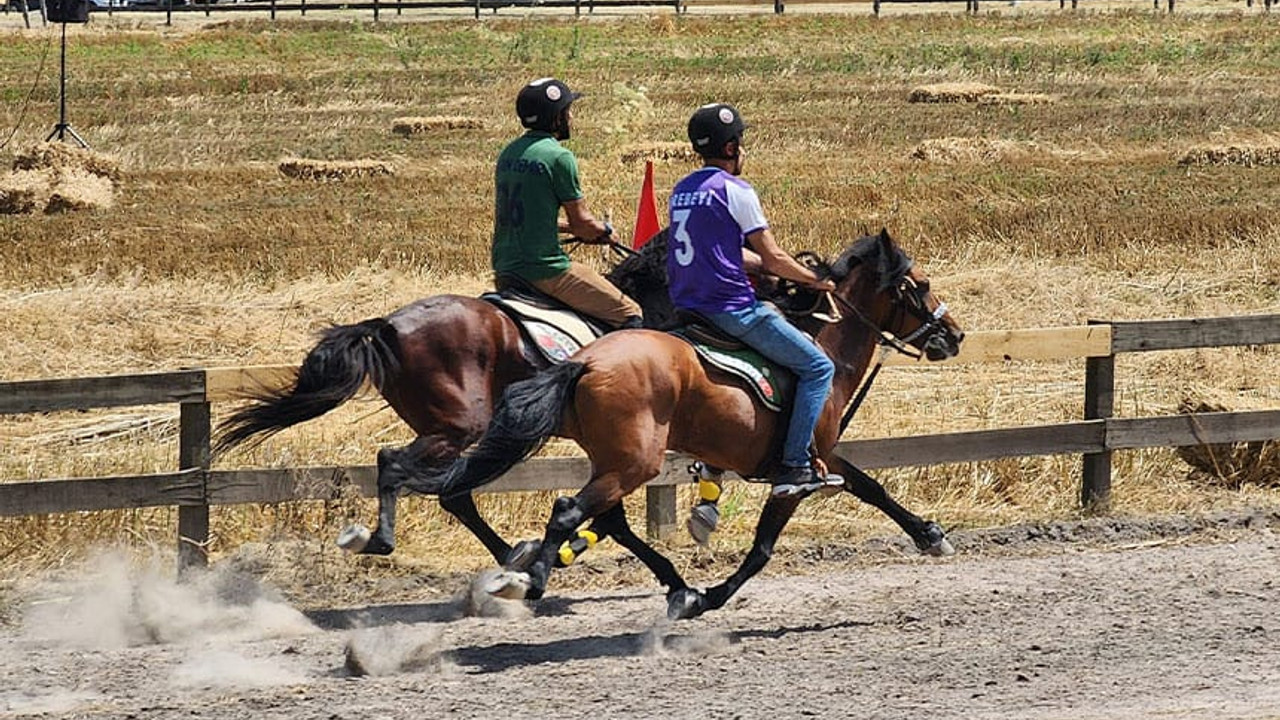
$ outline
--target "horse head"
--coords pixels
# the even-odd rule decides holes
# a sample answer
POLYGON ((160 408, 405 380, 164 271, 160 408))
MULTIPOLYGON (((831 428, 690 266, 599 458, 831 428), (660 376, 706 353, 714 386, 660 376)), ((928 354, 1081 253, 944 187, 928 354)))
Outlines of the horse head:
POLYGON ((847 312, 856 321, 881 334, 881 342, 908 354, 907 346, 913 347, 933 362, 958 355, 964 334, 944 303, 933 294, 928 276, 892 239, 883 228, 879 234, 860 238, 828 266, 830 276, 836 283, 837 317, 847 312))

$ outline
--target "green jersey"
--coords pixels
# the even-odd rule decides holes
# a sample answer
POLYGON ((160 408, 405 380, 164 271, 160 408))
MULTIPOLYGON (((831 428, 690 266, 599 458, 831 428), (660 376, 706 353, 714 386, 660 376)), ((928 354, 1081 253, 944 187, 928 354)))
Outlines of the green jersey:
POLYGON ((510 274, 528 280, 542 280, 564 273, 570 267, 570 259, 559 243, 558 222, 561 203, 582 199, 575 156, 549 133, 531 130, 509 144, 498 157, 495 175, 495 218, 492 249, 492 265, 496 274, 510 274))

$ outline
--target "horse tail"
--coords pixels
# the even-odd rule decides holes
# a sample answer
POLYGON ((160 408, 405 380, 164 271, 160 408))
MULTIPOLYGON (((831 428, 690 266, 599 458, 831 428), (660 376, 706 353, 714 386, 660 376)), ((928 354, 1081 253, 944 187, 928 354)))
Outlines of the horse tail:
POLYGON ((335 325, 324 331, 320 340, 307 355, 292 387, 251 393, 253 404, 234 413, 223 423, 214 450, 216 454, 251 440, 256 444, 288 427, 316 418, 332 410, 353 397, 367 380, 380 391, 399 370, 399 346, 396 329, 384 318, 377 318, 350 325, 335 325))
POLYGON ((563 413, 573 395, 579 380, 586 370, 586 366, 578 362, 566 362, 543 371, 529 379, 510 384, 503 394, 485 433, 471 452, 448 465, 432 469, 415 468, 412 480, 405 485, 414 490, 444 497, 465 494, 496 479, 540 449, 561 427, 563 413))

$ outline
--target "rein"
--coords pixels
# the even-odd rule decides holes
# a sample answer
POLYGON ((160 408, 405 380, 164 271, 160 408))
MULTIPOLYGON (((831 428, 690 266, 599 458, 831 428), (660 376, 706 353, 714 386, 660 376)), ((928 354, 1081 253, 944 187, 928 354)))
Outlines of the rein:
MULTIPOLYGON (((883 364, 891 349, 918 361, 925 354, 908 344, 925 334, 934 330, 942 317, 948 310, 946 303, 941 303, 919 327, 904 338, 899 338, 895 335, 879 328, 859 309, 836 293, 829 292, 825 294, 835 313, 833 320, 840 320, 837 304, 852 314, 865 326, 879 335, 878 343, 881 348, 877 362, 862 383, 849 406, 842 415, 837 436, 842 435, 867 395, 883 364)), ((899 312, 906 312, 905 308, 899 305, 899 312)))

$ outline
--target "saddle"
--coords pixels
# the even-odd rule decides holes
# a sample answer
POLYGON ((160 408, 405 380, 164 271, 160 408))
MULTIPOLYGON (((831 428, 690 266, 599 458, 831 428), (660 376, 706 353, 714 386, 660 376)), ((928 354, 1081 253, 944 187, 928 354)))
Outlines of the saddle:
POLYGON ((517 280, 505 277, 500 279, 500 287, 497 291, 482 294, 480 298, 498 307, 516 323, 525 339, 538 350, 539 355, 551 364, 559 364, 585 346, 610 330, 604 322, 577 312, 561 302, 517 280))
POLYGON ((687 324, 667 332, 691 344, 699 358, 705 364, 729 374, 748 387, 767 409, 774 412, 781 412, 791 406, 796 383, 795 375, 789 370, 774 363, 752 348, 724 332, 692 313, 678 311, 679 318, 687 324))

